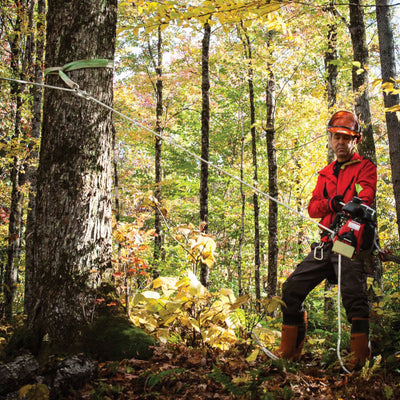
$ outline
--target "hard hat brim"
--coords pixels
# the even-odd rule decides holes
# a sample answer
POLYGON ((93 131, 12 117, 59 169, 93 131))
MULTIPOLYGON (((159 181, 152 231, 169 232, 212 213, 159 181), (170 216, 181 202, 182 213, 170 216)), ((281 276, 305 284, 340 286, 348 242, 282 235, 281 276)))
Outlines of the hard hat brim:
POLYGON ((339 133, 351 136, 357 138, 357 143, 360 142, 362 137, 361 134, 354 131, 345 127, 338 126, 334 126, 332 127, 328 127, 328 131, 331 133, 339 133))

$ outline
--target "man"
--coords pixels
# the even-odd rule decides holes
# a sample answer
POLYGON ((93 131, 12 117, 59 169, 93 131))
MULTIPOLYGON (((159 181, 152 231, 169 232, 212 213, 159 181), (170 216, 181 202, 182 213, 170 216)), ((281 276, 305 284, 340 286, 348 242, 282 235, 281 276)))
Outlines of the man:
MULTIPOLYGON (((328 124, 329 141, 337 159, 319 172, 318 180, 308 207, 308 211, 311 218, 320 218, 320 224, 329 229, 337 212, 341 211, 343 205, 352 200, 354 196, 359 197, 366 205, 371 206, 375 198, 377 177, 376 172, 376 167, 372 162, 356 153, 356 147, 362 136, 359 123, 354 114, 346 111, 339 111, 333 115, 328 124)), ((321 234, 321 243, 312 245, 312 250, 288 278, 282 288, 282 299, 286 306, 282 307, 283 318, 281 343, 275 354, 282 358, 296 360, 300 358, 306 332, 306 314, 303 303, 309 292, 325 279, 332 283, 337 283, 338 263, 338 255, 332 251, 333 244, 329 233, 324 230, 321 234)), ((352 358, 350 362, 352 368, 362 366, 369 355, 369 307, 366 289, 366 276, 362 260, 352 259, 342 256, 341 267, 341 295, 348 319, 351 324, 351 346, 352 358)))

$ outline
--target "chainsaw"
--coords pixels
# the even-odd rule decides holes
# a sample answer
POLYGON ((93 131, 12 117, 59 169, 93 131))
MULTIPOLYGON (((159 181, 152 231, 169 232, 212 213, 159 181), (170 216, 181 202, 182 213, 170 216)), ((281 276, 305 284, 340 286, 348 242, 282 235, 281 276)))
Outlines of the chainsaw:
POLYGON ((337 253, 345 256, 351 259, 359 258, 363 258, 371 255, 378 256, 381 261, 391 261, 400 264, 400 257, 393 255, 387 250, 381 249, 378 243, 378 234, 376 216, 376 211, 372 208, 363 203, 361 199, 357 197, 353 197, 351 201, 343 205, 342 211, 337 213, 331 227, 332 231, 333 251, 337 253))

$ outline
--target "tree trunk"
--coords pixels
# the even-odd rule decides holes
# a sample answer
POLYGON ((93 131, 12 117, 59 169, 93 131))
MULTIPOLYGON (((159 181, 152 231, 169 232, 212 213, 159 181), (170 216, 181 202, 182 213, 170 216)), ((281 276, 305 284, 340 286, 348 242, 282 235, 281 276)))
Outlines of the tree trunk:
POLYGON ((238 265, 237 269, 238 277, 238 292, 239 296, 244 294, 243 290, 242 281, 242 250, 244 241, 245 219, 245 209, 246 199, 245 192, 243 187, 244 175, 244 152, 245 138, 243 130, 243 119, 241 110, 239 110, 240 115, 241 133, 241 139, 240 162, 240 178, 241 180, 240 185, 241 207, 241 223, 239 240, 238 259, 238 265))
MULTIPOLYGON (((11 202, 9 222, 8 242, 7 261, 4 280, 5 296, 5 317, 8 322, 11 322, 14 314, 14 303, 16 291, 16 287, 18 280, 18 272, 21 255, 22 221, 22 212, 23 194, 21 190, 21 186, 19 181, 20 177, 20 169, 19 156, 14 156, 13 165, 11 173, 12 190, 11 195, 11 202)), ((14 138, 18 140, 20 134, 21 120, 21 108, 22 106, 21 95, 19 91, 17 101, 17 106, 15 124, 15 134, 14 138)))
MULTIPOLYGON (((355 95, 355 111, 361 122, 363 133, 363 139, 358 145, 358 152, 363 156, 368 158, 376 164, 376 152, 372 126, 369 99, 369 85, 368 72, 367 68, 369 63, 369 57, 364 19, 364 10, 360 0, 354 0, 349 3, 350 17, 350 30, 354 57, 354 61, 361 65, 353 66, 352 75, 353 91, 355 95)), ((382 262, 377 258, 375 262, 376 264, 373 268, 375 272, 375 280, 379 287, 382 287, 382 262)), ((376 301, 376 295, 371 291, 373 297, 370 301, 376 301)))
MULTIPOLYGON (((257 139, 255 123, 256 123, 255 112, 254 87, 253 78, 254 73, 252 65, 252 48, 250 39, 246 32, 244 32, 245 37, 243 41, 244 48, 247 60, 248 60, 248 81, 249 97, 250 115, 252 146, 253 176, 253 184, 256 188, 258 185, 258 174, 257 151, 257 139)), ((255 292, 257 304, 256 306, 259 310, 261 297, 261 289, 260 270, 261 266, 260 247, 259 209, 258 193, 254 191, 253 196, 254 220, 254 261, 255 267, 254 272, 255 292)))
MULTIPOLYGON (((21 254, 22 227, 23 209, 22 204, 23 200, 22 185, 22 180, 20 156, 18 153, 21 136, 22 110, 23 103, 22 94, 25 86, 16 82, 12 82, 11 87, 11 98, 15 100, 14 130, 12 139, 14 143, 15 153, 10 175, 12 187, 8 237, 7 262, 5 270, 4 282, 5 304, 5 317, 8 322, 11 322, 14 312, 14 302, 18 277, 18 272, 21 254)), ((26 71, 28 57, 30 56, 30 42, 26 39, 26 45, 23 52, 21 48, 22 41, 20 36, 23 25, 26 21, 22 19, 23 14, 29 18, 27 11, 27 4, 21 4, 16 2, 15 6, 18 11, 13 28, 14 34, 9 35, 9 43, 11 54, 11 59, 10 64, 13 75, 16 79, 24 79, 26 71)))
MULTIPOLYGON (((337 43, 337 26, 335 22, 328 25, 327 44, 328 48, 325 54, 326 85, 327 89, 328 111, 332 113, 337 101, 337 84, 338 68, 335 62, 338 58, 337 43)), ((324 291, 324 312, 326 313, 334 308, 335 303, 330 295, 335 285, 334 284, 330 284, 328 280, 325 280, 324 291)), ((328 164, 334 161, 335 156, 333 150, 327 140, 328 147, 327 162, 328 164)), ((333 16, 335 14, 334 5, 332 0, 327 9, 333 16)))
MULTIPOLYGON (((26 179, 30 185, 28 209, 26 225, 25 240, 26 244, 25 279, 25 292, 24 301, 25 313, 29 314, 35 299, 35 295, 31 290, 34 273, 33 248, 34 250, 33 233, 35 221, 36 201, 36 167, 31 163, 38 158, 38 144, 36 141, 40 138, 41 120, 42 96, 43 92, 41 87, 33 85, 31 91, 33 99, 32 112, 32 131, 31 135, 33 139, 29 146, 29 162, 25 169, 26 179)), ((45 0, 38 0, 37 5, 36 47, 35 51, 34 76, 34 81, 41 85, 43 78, 44 40, 44 25, 46 6, 45 0)))
MULTIPOLYGON (((327 46, 327 50, 325 53, 324 63, 325 63, 327 92, 328 106, 329 111, 333 109, 336 104, 337 96, 337 84, 338 68, 335 62, 338 58, 337 45, 337 27, 336 23, 331 23, 328 25, 327 46)), ((331 4, 327 10, 334 14, 333 5, 331 4)))
MULTIPOLYGON (((111 200, 111 154, 112 116, 110 111, 91 101, 67 92, 47 88, 44 93, 43 123, 37 183, 36 221, 34 235, 34 281, 31 289, 37 298, 28 316, 28 327, 32 329, 37 340, 37 349, 46 342, 65 350, 77 340, 92 317, 96 298, 96 290, 106 269, 111 268, 111 200)), ((73 61, 89 59, 114 59, 117 1, 113 0, 102 2, 95 0, 65 2, 60 0, 48 0, 47 25, 46 67, 58 67, 73 61)), ((113 84, 113 74, 110 68, 87 68, 70 72, 69 76, 82 89, 107 105, 112 106, 113 84)), ((48 76, 47 83, 56 86, 63 86, 62 81, 56 76, 48 76)))
MULTIPOLYGON (((155 136, 155 188, 154 195, 157 203, 155 209, 155 228, 154 251, 154 264, 153 277, 155 278, 159 276, 158 265, 162 255, 162 230, 161 201, 161 191, 162 169, 161 163, 162 147, 162 140, 159 136, 155 136)), ((157 54, 157 64, 155 68, 157 78, 156 85, 156 126, 155 130, 158 135, 161 135, 163 130, 162 125, 163 103, 163 92, 162 69, 163 56, 162 51, 162 39, 161 26, 158 29, 157 54)))
MULTIPOLYGON (((396 78, 396 68, 395 51, 393 35, 393 29, 391 21, 389 2, 386 0, 376 0, 376 12, 378 31, 380 52, 382 79, 383 83, 393 83, 396 78)), ((400 155, 400 122, 396 113, 386 110, 386 121, 389 144, 389 150, 391 166, 393 187, 395 202, 398 239, 400 236, 400 155)), ((399 105, 399 94, 387 93, 383 91, 384 106, 388 109, 399 105)))
MULTIPOLYGON (((266 129, 265 131, 267 144, 268 162, 268 184, 270 196, 277 200, 278 194, 278 183, 277 168, 275 130, 275 116, 276 108, 275 91, 276 89, 275 78, 271 69, 269 67, 269 74, 266 93, 266 106, 267 110, 266 121, 266 129)), ((277 282, 278 246, 278 204, 270 198, 269 202, 268 225, 268 267, 267 290, 268 296, 276 296, 277 292, 277 282)))
MULTIPOLYGON (((209 161, 209 125, 210 115, 209 92, 210 87, 209 72, 209 52, 211 32, 211 27, 207 22, 204 26, 204 33, 202 43, 202 103, 201 126, 201 130, 202 134, 201 139, 201 158, 206 161, 209 161)), ((200 223, 205 223, 203 230, 203 232, 207 232, 208 228, 208 184, 209 166, 207 162, 201 162, 200 193, 200 223)), ((207 265, 201 262, 200 282, 207 288, 209 285, 209 269, 207 265)))
POLYGON ((369 84, 367 67, 369 63, 369 58, 364 19, 364 12, 361 0, 354 0, 349 3, 350 17, 350 31, 352 43, 354 60, 358 65, 353 65, 352 74, 353 91, 355 94, 355 112, 361 122, 363 131, 363 139, 358 146, 358 150, 360 154, 368 158, 376 164, 376 154, 372 128, 368 86, 369 84))

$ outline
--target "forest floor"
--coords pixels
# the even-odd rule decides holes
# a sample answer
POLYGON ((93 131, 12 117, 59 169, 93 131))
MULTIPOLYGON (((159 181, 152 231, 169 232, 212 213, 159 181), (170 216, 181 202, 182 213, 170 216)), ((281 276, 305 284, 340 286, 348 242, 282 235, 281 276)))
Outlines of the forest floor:
POLYGON ((253 362, 247 358, 249 349, 243 346, 224 352, 213 349, 197 349, 189 348, 181 344, 155 347, 152 360, 146 361, 133 359, 129 360, 100 363, 97 378, 78 391, 71 393, 66 399, 70 400, 83 399, 161 399, 199 400, 204 399, 246 399, 275 400, 304 399, 333 400, 344 399, 387 400, 400 399, 400 372, 385 370, 383 365, 369 367, 350 375, 343 372, 337 362, 327 367, 321 367, 321 357, 314 358, 310 353, 306 353, 300 362, 292 363, 281 360, 273 361, 260 352, 253 362))

